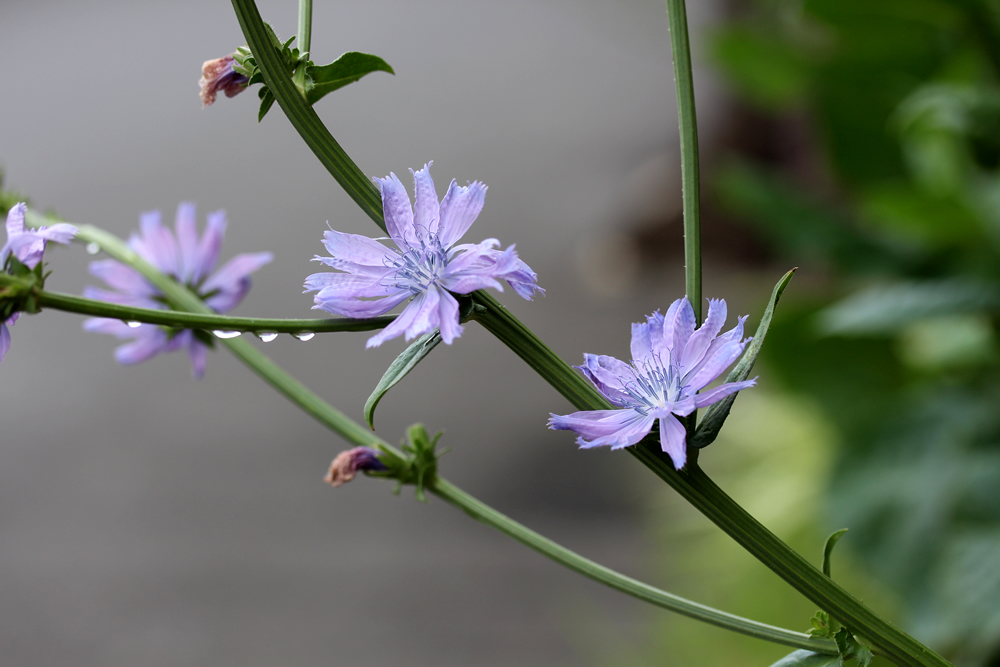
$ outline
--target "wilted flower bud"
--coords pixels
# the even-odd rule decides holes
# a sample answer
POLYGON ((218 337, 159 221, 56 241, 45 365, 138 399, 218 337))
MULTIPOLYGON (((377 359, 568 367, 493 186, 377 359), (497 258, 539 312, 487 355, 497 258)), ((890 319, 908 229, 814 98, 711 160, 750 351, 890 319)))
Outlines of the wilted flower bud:
POLYGON ((377 471, 386 470, 387 466, 378 459, 376 450, 364 446, 341 452, 332 462, 324 481, 335 487, 350 481, 355 477, 358 470, 367 471, 377 471))
POLYGON ((234 70, 234 59, 231 54, 224 57, 204 62, 202 68, 202 76, 199 81, 200 89, 200 96, 203 103, 203 108, 213 104, 217 95, 221 90, 228 97, 233 97, 243 91, 246 87, 248 79, 234 70))

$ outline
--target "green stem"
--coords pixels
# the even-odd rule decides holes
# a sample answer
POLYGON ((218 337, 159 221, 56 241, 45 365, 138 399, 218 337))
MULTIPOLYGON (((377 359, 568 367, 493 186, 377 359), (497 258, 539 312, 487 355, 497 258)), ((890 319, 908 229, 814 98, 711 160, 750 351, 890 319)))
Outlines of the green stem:
MULTIPOLYGON (((312 0, 299 0, 298 26, 297 39, 297 46, 303 58, 310 51, 311 43, 312 5, 312 0)), ((293 81, 300 91, 305 92, 306 65, 302 63, 296 69, 293 76, 293 81)))
MULTIPOLYGON (((828 640, 816 640, 803 634, 755 622, 686 600, 642 583, 599 565, 557 544, 498 512, 441 478, 437 478, 430 490, 451 504, 561 564, 589 578, 644 601, 731 630, 770 641, 824 653, 836 654, 836 646, 828 640)), ((293 403, 346 440, 356 445, 372 447, 382 446, 397 454, 402 454, 368 429, 348 418, 291 376, 253 346, 240 339, 227 339, 222 341, 234 354, 262 379, 293 403)), ((109 255, 132 266, 164 294, 173 307, 200 313, 211 312, 195 293, 162 273, 137 255, 123 242, 107 232, 88 225, 80 225, 78 236, 81 241, 98 243, 109 255)))
POLYGON ((330 174, 369 217, 385 232, 385 227, 380 193, 370 180, 350 158, 321 121, 316 113, 284 70, 284 64, 270 42, 264 23, 253 0, 231 0, 248 44, 267 85, 293 126, 330 174))
POLYGON ((298 27, 297 37, 298 47, 301 52, 309 52, 311 48, 312 3, 312 0, 299 0, 298 27))
POLYGON ((702 302, 701 247, 700 222, 700 179, 698 139, 693 78, 685 0, 667 0, 667 6, 674 70, 680 140, 685 263, 685 283, 686 293, 693 306, 697 322, 701 322, 702 302))
POLYGON ((577 554, 514 521, 439 477, 428 489, 475 519, 493 527, 541 554, 582 575, 638 599, 716 626, 772 642, 832 655, 838 654, 834 641, 813 638, 807 635, 760 623, 713 609, 673 595, 611 570, 577 554))
MULTIPOLYGON (((37 290, 35 294, 38 306, 98 317, 104 317, 150 324, 179 329, 190 329, 232 331, 259 333, 285 333, 289 334, 335 332, 356 332, 382 329, 394 320, 395 315, 366 319, 333 318, 315 319, 282 319, 239 317, 232 317, 215 314, 199 314, 175 311, 131 307, 64 294, 37 290)), ((4 277, 0 274, 0 285, 4 284, 4 277)))

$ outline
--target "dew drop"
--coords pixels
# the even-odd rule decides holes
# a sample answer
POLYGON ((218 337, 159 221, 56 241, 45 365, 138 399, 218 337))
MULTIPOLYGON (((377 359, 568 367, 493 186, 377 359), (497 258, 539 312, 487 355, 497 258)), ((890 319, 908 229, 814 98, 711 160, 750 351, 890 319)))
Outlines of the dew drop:
POLYGON ((260 340, 264 342, 269 342, 274 340, 277 338, 278 334, 274 332, 260 332, 256 334, 260 340))
POLYGON ((99 253, 101 249, 97 243, 91 242, 86 245, 86 252, 91 255, 95 255, 99 253))
POLYGON ((129 328, 136 328, 141 327, 142 323, 138 321, 128 321, 126 323, 129 328))
POLYGON ((293 335, 294 337, 301 341, 306 341, 310 340, 315 336, 315 332, 301 332, 293 335))
POLYGON ((217 338, 224 339, 228 339, 235 338, 240 336, 242 332, 238 331, 231 331, 215 330, 212 332, 217 338))

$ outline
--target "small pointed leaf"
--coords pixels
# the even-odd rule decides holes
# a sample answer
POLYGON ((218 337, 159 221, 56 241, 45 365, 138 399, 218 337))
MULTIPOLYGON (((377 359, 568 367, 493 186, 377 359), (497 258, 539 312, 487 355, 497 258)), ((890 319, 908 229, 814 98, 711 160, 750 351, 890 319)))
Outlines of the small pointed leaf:
POLYGON ((387 370, 366 402, 364 409, 364 414, 367 424, 374 430, 373 422, 375 409, 383 396, 415 367, 442 340, 439 332, 435 330, 418 338, 401 354, 396 358, 387 370))
MULTIPOLYGON (((792 268, 777 283, 754 336, 739 362, 727 378, 726 383, 743 381, 748 378, 762 346, 773 315, 775 307, 796 269, 792 268)), ((712 405, 706 412, 689 444, 691 447, 700 448, 708 446, 715 440, 724 423, 739 392, 737 392, 712 405)))
POLYGON ((275 101, 274 97, 270 90, 266 88, 262 88, 261 103, 258 115, 258 122, 261 122, 263 118, 270 109, 275 101))
POLYGON ((314 87, 307 92, 307 100, 312 105, 327 94, 356 81, 368 74, 377 71, 384 71, 394 75, 392 67, 382 59, 373 55, 357 52, 346 52, 332 63, 324 66, 309 67, 309 73, 314 83, 314 87))
POLYGON ((845 528, 832 533, 827 539, 824 550, 823 557, 823 572, 827 577, 831 577, 831 568, 830 564, 832 551, 835 545, 839 540, 849 530, 845 528))
POLYGON ((770 667, 839 667, 841 664, 841 659, 839 655, 832 655, 820 654, 805 650, 800 649, 786 656, 777 662, 772 664, 770 667))

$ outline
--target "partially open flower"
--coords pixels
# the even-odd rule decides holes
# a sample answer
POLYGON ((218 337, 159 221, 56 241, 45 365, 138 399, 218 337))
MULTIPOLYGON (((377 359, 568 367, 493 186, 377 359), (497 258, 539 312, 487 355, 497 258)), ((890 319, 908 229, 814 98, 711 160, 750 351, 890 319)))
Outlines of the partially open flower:
MULTIPOLYGON (((68 223, 58 223, 49 227, 25 228, 26 203, 17 203, 8 213, 6 221, 7 241, 0 249, 0 270, 5 270, 9 257, 14 257, 28 268, 33 269, 41 262, 48 240, 67 245, 75 236, 78 230, 68 223)), ((5 320, 0 320, 0 361, 2 361, 10 346, 11 340, 9 329, 18 319, 19 313, 15 312, 5 320)))
POLYGON ((200 96, 203 103, 203 108, 213 104, 219 92, 224 92, 227 97, 231 98, 245 90, 248 79, 234 70, 234 59, 232 54, 224 57, 204 62, 202 68, 202 76, 199 81, 200 89, 200 96))
POLYGON ((388 469, 378 458, 376 450, 364 446, 341 452, 332 462, 324 481, 333 486, 337 487, 352 480, 359 470, 364 471, 379 471, 388 469))

